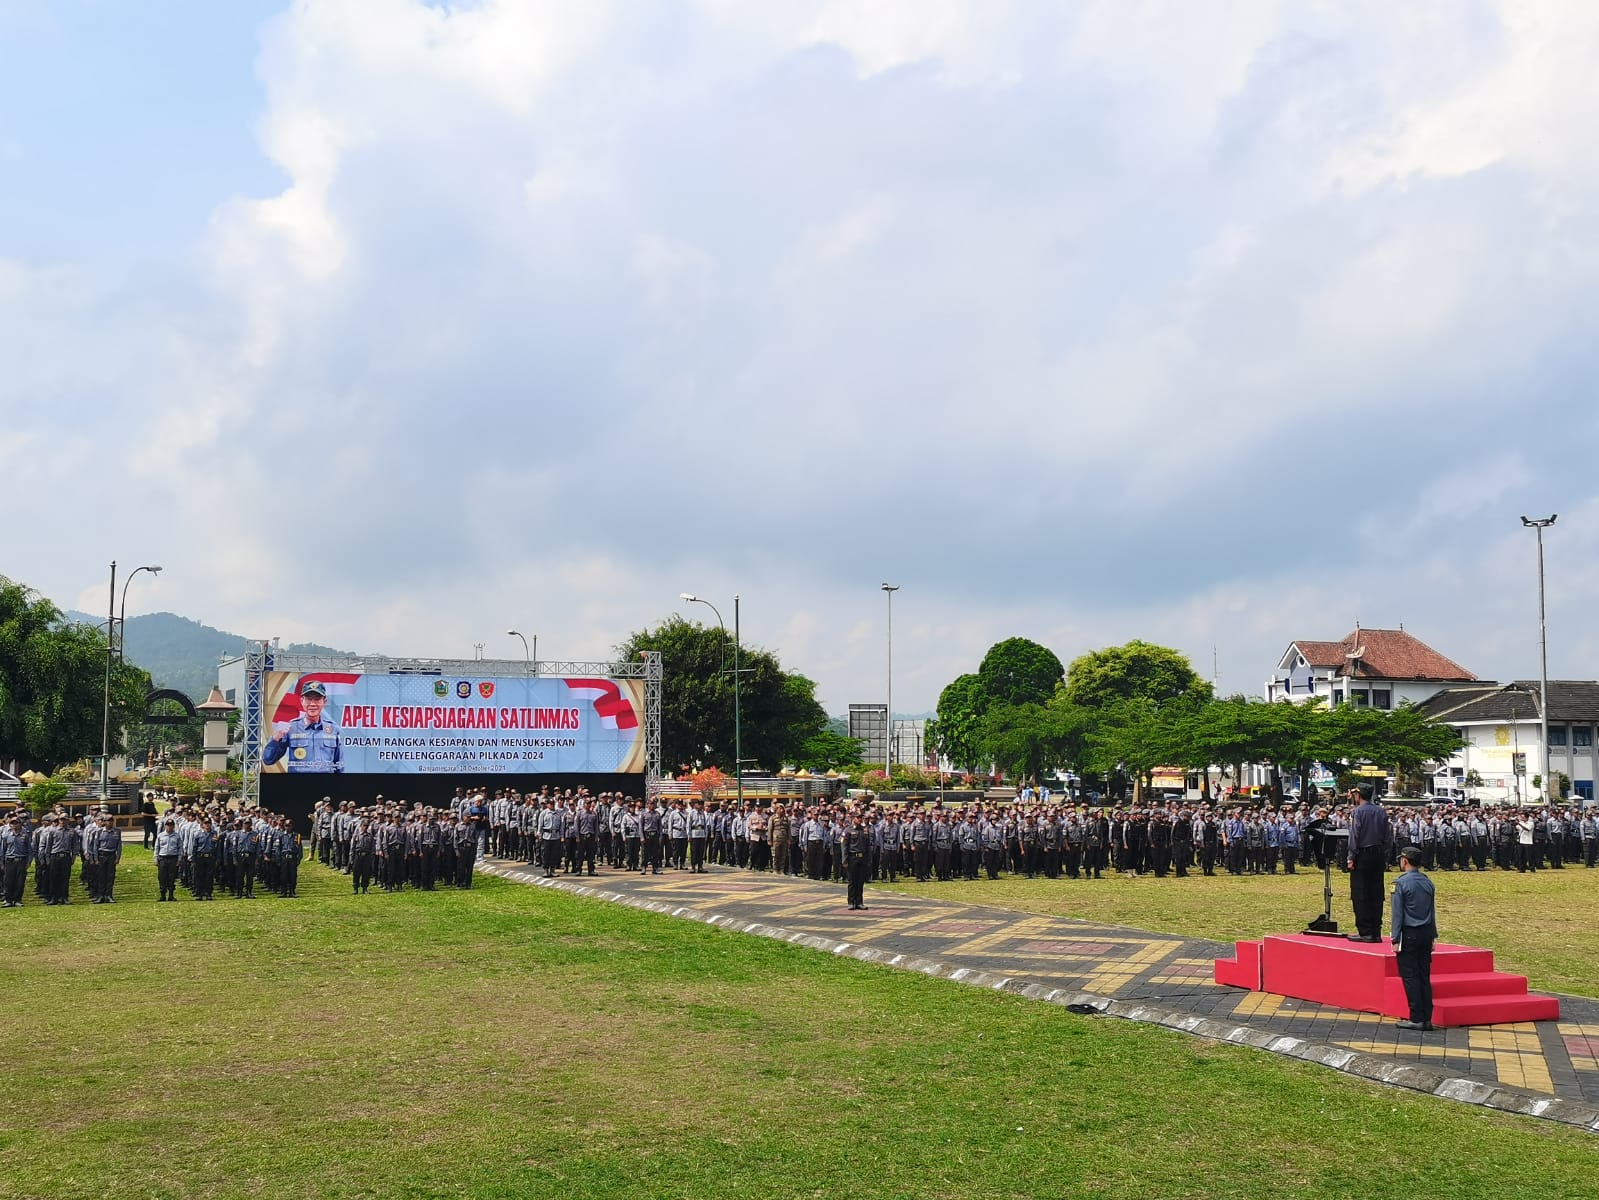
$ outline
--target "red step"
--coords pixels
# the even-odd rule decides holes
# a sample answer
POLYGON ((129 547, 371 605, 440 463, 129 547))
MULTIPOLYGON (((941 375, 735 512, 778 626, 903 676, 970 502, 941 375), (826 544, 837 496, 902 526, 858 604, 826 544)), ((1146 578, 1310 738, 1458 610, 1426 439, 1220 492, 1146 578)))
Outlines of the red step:
MULTIPOLYGON (((1434 946, 1433 963, 1433 975, 1464 973, 1494 973, 1494 956, 1491 950, 1440 943, 1434 946)), ((1385 938, 1382 943, 1367 948, 1382 950, 1391 958, 1394 952, 1385 938)))
MULTIPOLYGON (((1296 933, 1238 942, 1235 959, 1215 959, 1214 976, 1216 982, 1348 1009, 1402 1018, 1409 1013, 1395 953, 1386 939, 1378 943, 1360 943, 1296 933)), ((1560 1006, 1556 997, 1528 994, 1526 977, 1494 970, 1491 950, 1441 943, 1435 947, 1432 973, 1435 1003, 1434 1023, 1441 1025, 1490 1024, 1558 1018, 1560 1006)))
POLYGON ((1261 990, 1261 953, 1262 943, 1258 940, 1236 942, 1236 958, 1214 960, 1214 981, 1218 984, 1241 987, 1251 990, 1261 990))
POLYGON ((1560 1014, 1558 997, 1538 994, 1518 995, 1471 996, 1435 998, 1433 1023, 1442 1026, 1483 1025, 1558 1019, 1560 1014))
POLYGON ((1524 976, 1498 971, 1449 974, 1439 974, 1435 969, 1432 974, 1432 985, 1435 998, 1447 996, 1494 995, 1526 995, 1528 990, 1528 979, 1524 976))

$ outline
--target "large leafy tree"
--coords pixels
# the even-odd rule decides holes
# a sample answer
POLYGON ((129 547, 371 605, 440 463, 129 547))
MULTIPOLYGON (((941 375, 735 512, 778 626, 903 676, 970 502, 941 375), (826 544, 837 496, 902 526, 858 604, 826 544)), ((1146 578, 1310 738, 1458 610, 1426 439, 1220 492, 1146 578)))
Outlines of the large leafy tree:
POLYGON ((1046 732, 1055 719, 1041 710, 1052 701, 1065 673, 1057 656, 1042 645, 1020 636, 995 643, 986 653, 976 673, 961 675, 945 687, 938 700, 936 728, 937 749, 958 766, 980 766, 992 761, 1007 770, 1033 774, 1045 759, 1059 757, 1056 751, 1045 749, 1061 739, 1046 732))
POLYGON ((985 756, 982 730, 983 718, 988 707, 979 676, 965 673, 943 688, 938 701, 935 733, 938 751, 958 767, 971 767, 979 764, 985 756))
MULTIPOLYGON (((672 772, 699 764, 715 764, 731 775, 735 773, 733 638, 719 626, 709 627, 674 615, 655 628, 634 633, 616 652, 624 660, 634 660, 642 650, 656 650, 663 654, 662 768, 672 772)), ((808 740, 827 729, 827 715, 815 698, 815 685, 808 677, 783 671, 775 654, 746 644, 739 652, 742 751, 746 768, 775 769, 785 763, 799 760, 808 740)))
POLYGON ((1026 638, 1014 637, 994 644, 985 655, 977 673, 984 698, 989 705, 1009 705, 1044 704, 1053 696, 1065 673, 1059 658, 1047 648, 1026 638))
MULTIPOLYGON (((99 753, 102 740, 107 662, 107 641, 103 630, 68 622, 54 605, 20 584, 0 576, 0 762, 47 773, 64 764, 99 753)), ((115 660, 111 664, 111 749, 121 751, 121 730, 139 720, 150 683, 147 671, 115 660)))
POLYGON ((1133 700, 1147 700, 1157 707, 1164 707, 1173 701, 1192 703, 1208 700, 1213 692, 1209 683, 1199 678, 1186 657, 1176 650, 1135 639, 1122 646, 1111 647, 1085 654, 1074 660, 1066 672, 1065 693, 1072 702, 1083 707, 1106 707, 1133 700))

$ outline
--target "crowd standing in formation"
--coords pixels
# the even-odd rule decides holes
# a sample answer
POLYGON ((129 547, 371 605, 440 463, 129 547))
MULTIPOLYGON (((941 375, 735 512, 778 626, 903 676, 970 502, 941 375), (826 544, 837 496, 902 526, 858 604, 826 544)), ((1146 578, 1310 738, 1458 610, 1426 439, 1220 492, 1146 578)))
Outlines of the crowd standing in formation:
POLYGON ((374 805, 358 809, 353 801, 334 802, 327 796, 314 808, 311 824, 311 853, 322 864, 351 876, 352 892, 365 895, 375 882, 386 893, 409 887, 430 891, 440 885, 470 889, 475 865, 485 842, 487 810, 477 796, 465 797, 459 788, 449 808, 441 809, 416 803, 409 807, 377 796, 374 805))
MULTIPOLYGON (((218 885, 238 898, 254 898, 256 885, 285 897, 294 897, 302 851, 300 839, 287 818, 256 807, 238 812, 214 803, 206 806, 174 805, 160 820, 149 845, 155 857, 160 901, 175 901, 180 885, 197 900, 213 900, 218 885)), ((27 809, 19 805, 0 828, 0 862, 3 866, 3 907, 22 906, 29 867, 33 867, 35 892, 47 905, 67 904, 73 864, 80 863, 80 878, 95 903, 115 903, 116 870, 122 856, 123 838, 108 807, 102 806, 79 816, 55 808, 35 823, 27 809)))
MULTIPOLYGON (((1050 879, 1100 879, 1107 871, 1139 875, 1262 875, 1333 864, 1346 869, 1343 844, 1321 838, 1318 829, 1358 826, 1357 803, 1278 809, 1169 802, 1155 807, 1092 806, 1025 791, 1013 802, 882 804, 866 798, 817 803, 742 804, 676 797, 659 800, 547 787, 534 794, 458 790, 446 807, 377 800, 366 808, 325 798, 312 813, 310 851, 319 862, 350 876, 354 893, 470 886, 477 861, 486 855, 538 865, 544 874, 595 874, 599 865, 650 875, 668 869, 701 872, 710 864, 849 882, 851 906, 864 907, 863 882, 999 879, 1005 872, 1050 879)), ((1524 871, 1599 863, 1599 819, 1594 808, 1482 809, 1440 804, 1392 809, 1368 858, 1392 867, 1406 845, 1418 847, 1426 869, 1524 871)), ((211 900, 218 891, 250 899, 258 888, 293 897, 304 850, 290 820, 257 807, 237 812, 215 804, 173 805, 152 834, 161 901, 175 901, 180 885, 198 900, 211 900)), ((36 822, 20 805, 0 826, 0 908, 21 906, 30 864, 37 894, 48 904, 65 904, 74 862, 95 903, 111 903, 123 841, 108 810, 92 810, 81 818, 57 809, 36 822)))
MULTIPOLYGON (((544 873, 594 874, 596 863, 649 875, 665 868, 698 872, 713 864, 844 881, 860 852, 868 877, 886 882, 997 878, 1006 872, 1048 878, 1102 878, 1106 871, 1184 877, 1191 872, 1263 875, 1334 864, 1345 870, 1344 845, 1321 837, 1320 828, 1348 829, 1357 804, 1352 793, 1348 803, 1276 810, 1172 802, 1155 807, 1096 807, 1023 795, 1014 802, 887 805, 864 799, 814 804, 755 805, 672 797, 662 801, 546 790, 535 796, 506 791, 457 799, 486 813, 486 853, 541 866, 544 873), (860 846, 845 845, 858 822, 866 841, 860 846)), ((1599 823, 1593 809, 1482 809, 1431 805, 1393 810, 1376 857, 1392 867, 1406 844, 1421 848, 1425 868, 1449 870, 1530 870, 1599 861, 1599 823)))

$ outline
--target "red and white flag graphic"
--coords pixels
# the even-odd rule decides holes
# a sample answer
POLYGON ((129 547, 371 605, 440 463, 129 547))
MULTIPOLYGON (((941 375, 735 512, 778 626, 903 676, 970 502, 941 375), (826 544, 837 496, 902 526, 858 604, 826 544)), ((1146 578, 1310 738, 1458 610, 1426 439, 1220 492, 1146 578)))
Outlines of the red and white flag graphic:
POLYGON ((565 679, 565 684, 571 691, 592 694, 593 706, 602 726, 608 729, 623 730, 637 728, 639 721, 630 700, 623 696, 621 690, 615 682, 607 679, 565 679))

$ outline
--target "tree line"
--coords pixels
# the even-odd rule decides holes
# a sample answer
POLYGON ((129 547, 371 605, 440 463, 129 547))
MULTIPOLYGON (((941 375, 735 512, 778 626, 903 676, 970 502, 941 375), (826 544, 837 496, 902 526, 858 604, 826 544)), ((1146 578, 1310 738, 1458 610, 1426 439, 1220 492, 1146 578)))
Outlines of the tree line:
MULTIPOLYGON (((106 629, 70 622, 56 606, 25 586, 0 575, 0 765, 49 774, 59 766, 100 753, 109 648, 106 629)), ((110 727, 113 752, 121 751, 122 730, 138 722, 151 685, 149 673, 113 656, 110 660, 110 727)))
POLYGON ((1022 637, 994 644, 975 673, 960 676, 943 690, 928 741, 953 762, 985 773, 989 763, 1018 779, 1038 779, 1060 770, 1103 781, 1117 798, 1148 786, 1155 767, 1199 772, 1208 795, 1210 768, 1220 766, 1240 779, 1244 763, 1269 766, 1273 798, 1281 799, 1285 772, 1307 780, 1314 763, 1348 774, 1364 763, 1413 775, 1429 764, 1445 759, 1462 744, 1456 732, 1407 706, 1389 712, 1350 704, 1329 709, 1319 702, 1270 704, 1238 696, 1219 698, 1179 651, 1138 640, 1082 655, 1065 668, 1051 650, 1022 637))

